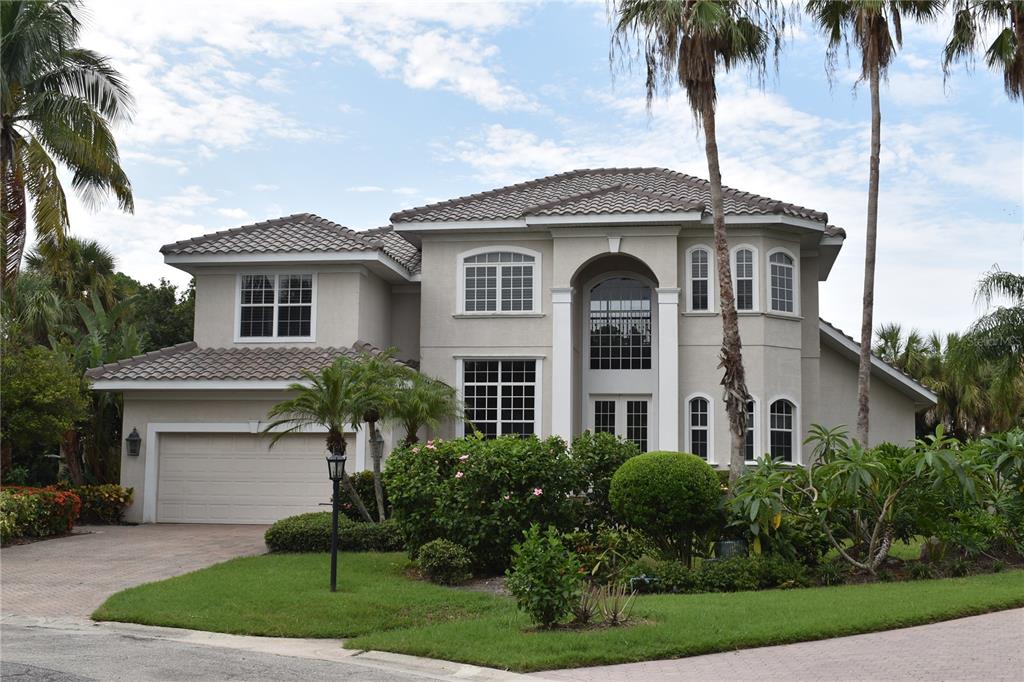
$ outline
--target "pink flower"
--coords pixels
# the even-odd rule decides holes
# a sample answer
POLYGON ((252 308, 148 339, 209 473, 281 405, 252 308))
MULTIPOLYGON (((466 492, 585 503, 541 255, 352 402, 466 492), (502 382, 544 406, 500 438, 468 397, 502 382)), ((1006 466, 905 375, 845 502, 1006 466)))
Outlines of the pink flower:
POLYGON ((469 455, 468 454, 464 454, 459 457, 460 462, 461 461, 464 462, 468 460, 469 459, 469 455))
POLYGON ((460 479, 464 477, 464 473, 460 471, 456 473, 455 477, 458 479, 460 479))
POLYGON ((426 449, 431 450, 436 450, 435 446, 431 443, 433 442, 428 442, 428 443, 425 447, 426 449))
POLYGON ((510 495, 509 494, 505 494, 503 497, 503 499, 507 501, 508 500, 510 499, 510 495))
POLYGON ((544 493, 543 492, 541 488, 534 488, 533 493, 534 496, 540 496, 544 493))
POLYGON ((411 451, 414 453, 419 453, 420 449, 419 447, 413 447, 411 451))

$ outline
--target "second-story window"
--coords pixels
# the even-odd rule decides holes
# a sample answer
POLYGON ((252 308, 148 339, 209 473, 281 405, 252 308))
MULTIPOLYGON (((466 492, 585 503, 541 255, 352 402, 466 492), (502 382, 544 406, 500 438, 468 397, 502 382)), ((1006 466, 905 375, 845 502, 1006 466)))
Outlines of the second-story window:
POLYGON ((744 311, 755 310, 755 292, 754 253, 751 249, 741 248, 736 251, 734 257, 735 298, 737 310, 744 311))
POLYGON ((534 282, 536 259, 532 255, 508 251, 495 251, 468 256, 463 259, 464 311, 470 313, 503 312, 508 313, 534 311, 534 282))
POLYGON ((690 310, 695 311, 710 311, 710 274, 709 267, 710 255, 708 250, 703 248, 695 248, 690 254, 690 310))
POLYGON ((307 339, 312 336, 313 314, 313 276, 309 274, 245 274, 240 277, 238 339, 307 339))
POLYGON ((622 277, 606 279, 591 290, 589 317, 590 351, 590 370, 630 370, 651 369, 652 351, 652 324, 651 291, 650 286, 631 278, 622 277))
POLYGON ((771 307, 773 311, 790 313, 794 312, 794 265, 793 258, 784 252, 776 252, 771 254, 769 258, 770 272, 770 289, 771 307))

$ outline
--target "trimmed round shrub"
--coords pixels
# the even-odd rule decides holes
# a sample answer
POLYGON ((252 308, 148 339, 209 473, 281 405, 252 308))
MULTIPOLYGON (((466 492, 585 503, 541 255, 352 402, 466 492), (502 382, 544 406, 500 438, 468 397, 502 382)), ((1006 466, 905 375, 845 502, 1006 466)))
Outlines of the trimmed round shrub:
POLYGON ((694 533, 708 529, 717 521, 722 497, 718 478, 713 469, 702 459, 693 455, 679 452, 654 451, 628 459, 612 477, 609 498, 612 508, 626 523, 647 535, 664 550, 688 559, 694 533))
POLYGON ((420 569, 425 577, 432 582, 444 585, 455 585, 467 581, 471 576, 472 557, 466 549, 460 545, 445 539, 438 539, 427 543, 420 548, 417 561, 420 569))
POLYGON ((466 548, 473 557, 475 570, 498 574, 507 567, 514 546, 522 537, 523 529, 534 523, 567 529, 572 526, 572 505, 568 495, 580 489, 579 475, 567 453, 565 442, 558 438, 547 439, 508 437, 486 440, 475 436, 454 440, 436 440, 397 447, 387 459, 384 476, 393 510, 393 519, 401 529, 410 551, 414 554, 427 542, 440 538, 452 539, 466 548))
POLYGON ((576 555, 565 546, 557 530, 551 525, 543 534, 537 524, 533 524, 525 534, 522 542, 514 547, 514 554, 511 567, 507 573, 507 587, 516 600, 518 607, 529 615, 534 622, 543 628, 549 628, 566 618, 578 602, 583 586, 582 570, 576 555))
MULTIPOLYGON (((331 512, 312 512, 282 519, 273 524, 265 533, 265 542, 271 552, 329 552, 331 541, 331 512)), ((397 527, 391 520, 380 523, 357 523, 339 514, 339 551, 370 551, 387 552, 404 550, 405 544, 397 527)))

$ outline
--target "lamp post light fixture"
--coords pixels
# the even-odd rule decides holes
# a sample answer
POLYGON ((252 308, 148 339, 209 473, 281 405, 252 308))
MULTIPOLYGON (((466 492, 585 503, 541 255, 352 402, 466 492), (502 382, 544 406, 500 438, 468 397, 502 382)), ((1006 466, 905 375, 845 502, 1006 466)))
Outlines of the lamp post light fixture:
POLYGON ((125 438, 127 446, 127 454, 130 456, 136 457, 140 455, 141 437, 136 428, 133 428, 129 435, 125 438))
POLYGON ((337 563, 338 533, 340 483, 345 474, 345 466, 346 458, 340 449, 335 449, 326 459, 329 471, 329 476, 332 482, 332 522, 331 545, 330 592, 336 592, 337 563))

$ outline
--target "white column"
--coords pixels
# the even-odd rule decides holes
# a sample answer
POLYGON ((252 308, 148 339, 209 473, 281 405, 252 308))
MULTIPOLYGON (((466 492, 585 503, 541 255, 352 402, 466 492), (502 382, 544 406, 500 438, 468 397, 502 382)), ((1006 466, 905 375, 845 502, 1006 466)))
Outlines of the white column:
POLYGON ((657 288, 658 306, 658 449, 674 451, 679 449, 678 437, 679 429, 679 351, 678 336, 679 314, 679 288, 657 288))
POLYGON ((572 310, 573 290, 570 286, 562 288, 552 288, 552 375, 551 398, 551 435, 560 436, 568 442, 572 439, 573 368, 572 339, 572 310))

